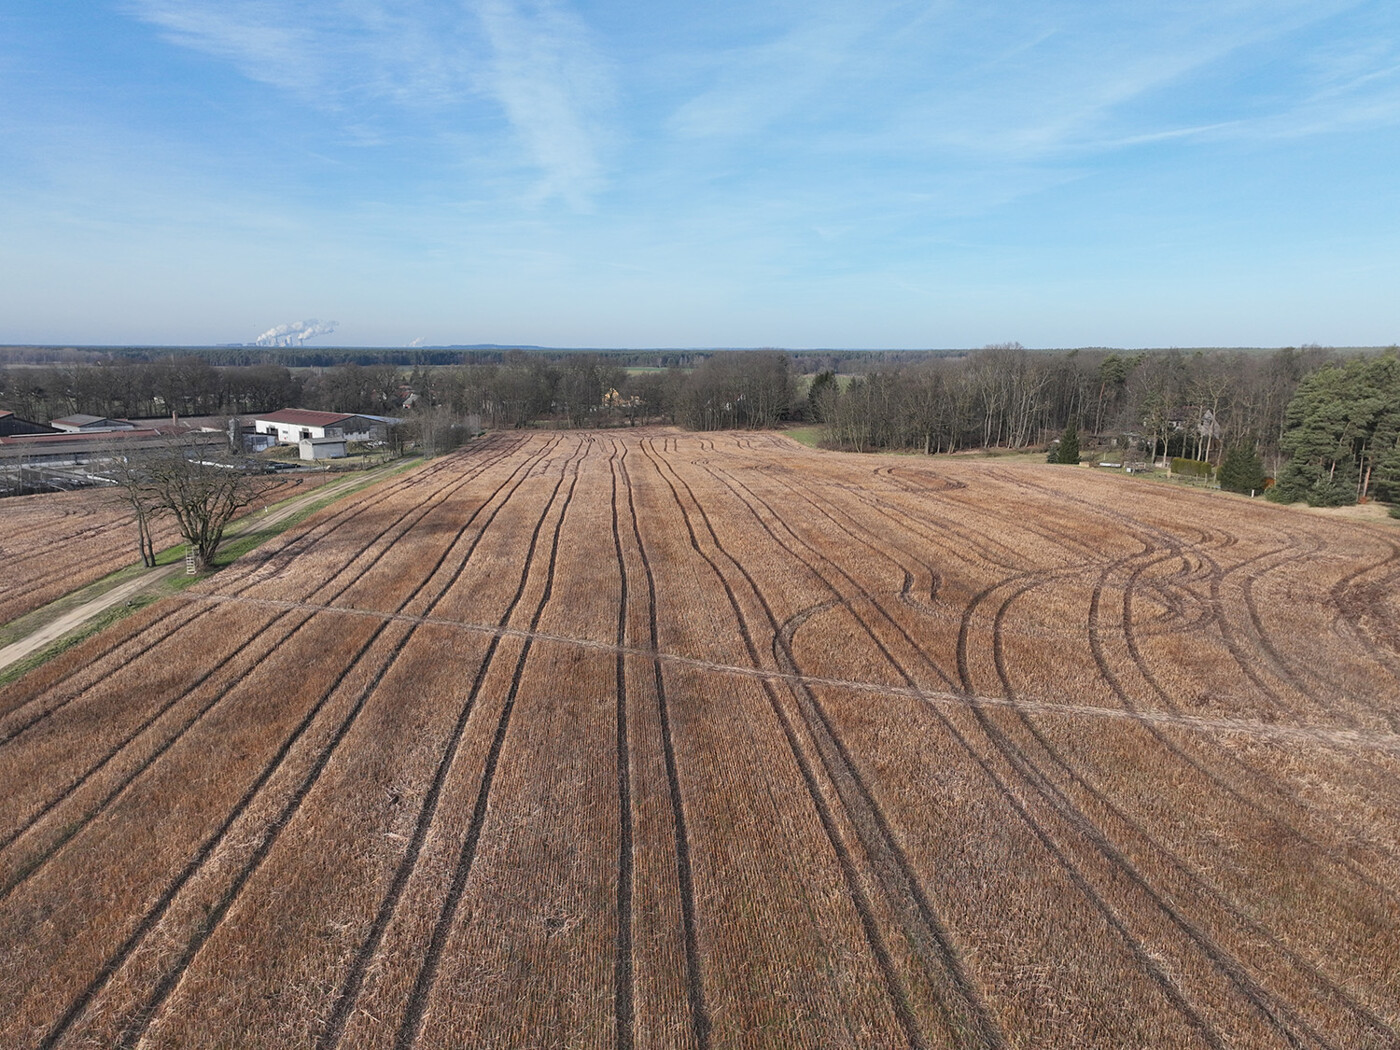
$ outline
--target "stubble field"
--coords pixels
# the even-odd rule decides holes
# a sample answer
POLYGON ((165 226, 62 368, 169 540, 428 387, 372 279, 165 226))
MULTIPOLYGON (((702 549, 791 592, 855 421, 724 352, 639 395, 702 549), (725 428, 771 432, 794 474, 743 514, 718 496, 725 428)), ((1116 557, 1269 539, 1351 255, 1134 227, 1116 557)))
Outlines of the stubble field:
POLYGON ((776 435, 641 432, 501 434, 339 502, 193 590, 141 612, 0 692, 0 1045, 22 1047, 264 1048, 633 1047, 1394 1047, 1400 1040, 1400 552, 1395 530, 1066 468, 815 453, 776 435))
MULTIPOLYGON (((107 488, 7 497, 0 506, 4 523, 0 538, 0 569, 4 577, 0 595, 0 626, 140 559, 134 513, 118 492, 107 488)), ((325 484, 328 474, 275 479, 250 511, 325 484)), ((152 539, 157 550, 182 541, 173 518, 165 514, 155 519, 152 539)))

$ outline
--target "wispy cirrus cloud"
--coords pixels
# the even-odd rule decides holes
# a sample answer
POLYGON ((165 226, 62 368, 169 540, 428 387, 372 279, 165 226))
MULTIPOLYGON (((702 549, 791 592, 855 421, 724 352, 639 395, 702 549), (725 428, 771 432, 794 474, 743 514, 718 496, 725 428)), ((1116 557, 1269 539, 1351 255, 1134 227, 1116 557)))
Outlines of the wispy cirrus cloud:
POLYGON ((365 33, 364 17, 372 5, 328 3, 314 7, 257 0, 228 0, 218 3, 177 0, 128 0, 127 9, 137 18, 156 27, 166 41, 228 63, 246 77, 296 94, 305 102, 328 107, 377 92, 393 79, 387 66, 399 65, 397 41, 365 33))
POLYGON ((1397 111, 1394 33, 1382 33, 1358 50, 1356 20, 1375 6, 1364 0, 1325 0, 1321 2, 1238 0, 1188 11, 1144 8, 1140 13, 1062 9, 1054 16, 1064 19, 1048 46, 1017 57, 1022 68, 1005 69, 1006 90, 975 81, 976 91, 931 103, 930 142, 1025 160, 1087 156, 1126 147, 1175 141, 1263 139, 1324 133, 1337 128, 1394 123, 1397 111), (1336 33, 1346 44, 1318 45, 1310 39, 1336 33))
POLYGON ((853 62, 865 62, 869 54, 862 51, 861 41, 875 20, 874 13, 824 11, 815 13, 774 39, 724 50, 711 59, 713 84, 678 107, 669 120, 669 129, 683 139, 730 138, 758 132, 801 113, 804 106, 827 91, 833 79, 853 62))
POLYGON ((539 197, 560 196, 576 208, 586 209, 591 195, 601 188, 605 177, 601 154, 609 139, 607 117, 615 99, 611 71, 581 19, 563 4, 544 0, 481 0, 476 8, 492 50, 487 75, 478 82, 500 103, 518 139, 543 175, 533 194, 539 197))
POLYGON ((381 129, 393 126, 395 111, 411 110, 449 141, 460 141, 474 159, 489 155, 492 167, 521 166, 537 171, 531 199, 560 198, 581 209, 604 182, 603 150, 612 100, 611 72, 581 18, 557 0, 481 0, 465 3, 424 0, 390 3, 380 0, 328 0, 322 3, 291 3, 257 0, 127 0, 128 11, 157 28, 166 41, 228 63, 246 77, 284 91, 304 103, 339 116, 348 138, 367 145, 381 141, 381 129), (488 122, 473 118, 470 111, 484 103, 500 106, 515 147, 497 140, 488 122))
POLYGON ((1287 90, 1250 91, 1248 77, 1283 55, 1306 52, 1315 29, 1375 6, 1366 0, 1227 0, 1207 6, 1051 0, 1028 9, 1006 4, 932 3, 911 16, 908 4, 828 0, 814 8, 794 9, 765 37, 709 54, 706 82, 675 107, 667 126, 677 138, 739 141, 777 131, 788 149, 832 157, 870 151, 908 158, 1036 163, 1154 142, 1278 134, 1280 128, 1317 129, 1332 119, 1348 123, 1386 121, 1391 109, 1385 53, 1394 33, 1375 32, 1387 44, 1319 56, 1319 70, 1296 70, 1287 90))

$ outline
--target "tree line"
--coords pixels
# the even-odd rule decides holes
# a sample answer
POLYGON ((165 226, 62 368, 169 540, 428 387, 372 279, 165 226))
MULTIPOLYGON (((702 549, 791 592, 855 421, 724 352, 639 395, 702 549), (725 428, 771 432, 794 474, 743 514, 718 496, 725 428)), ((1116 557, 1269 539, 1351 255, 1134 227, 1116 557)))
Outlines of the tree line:
POLYGON ((1227 445, 1250 444, 1276 463, 1282 457, 1287 408, 1300 381, 1332 357, 1320 347, 1289 348, 1270 353, 1157 351, 1132 354, 1110 351, 1030 352, 1014 343, 988 347, 959 359, 932 360, 909 368, 875 371, 842 384, 828 372, 815 377, 808 396, 810 415, 829 426, 832 444, 847 449, 918 449, 932 453, 971 448, 1027 449, 1047 446, 1072 420, 1087 443, 1139 448, 1146 457, 1178 456, 1217 462, 1227 445))
POLYGON ((363 366, 353 363, 322 369, 303 369, 297 372, 278 364, 215 366, 202 356, 164 357, 151 362, 118 358, 39 365, 0 366, 0 405, 26 419, 42 422, 79 413, 124 419, 255 414, 290 407, 398 416, 407 389, 401 369, 390 365, 363 366))
POLYGON ((693 353, 691 366, 626 366, 618 353, 502 350, 491 359, 453 365, 346 364, 294 371, 279 364, 212 365, 205 356, 167 356, 153 361, 113 358, 0 368, 0 405, 38 421, 79 412, 131 418, 178 415, 248 414, 290 406, 423 419, 446 433, 468 416, 495 430, 547 422, 572 426, 625 425, 658 420, 694 429, 765 428, 798 421, 822 424, 829 446, 855 451, 900 450, 945 453, 970 448, 1045 449, 1070 426, 1084 450, 1116 449, 1150 459, 1178 458, 1222 468, 1221 481, 1251 491, 1276 476, 1275 497, 1324 503, 1369 498, 1400 499, 1400 370, 1395 352, 1347 357, 1315 345, 1272 351, 1030 351, 1012 342, 962 354, 863 352, 856 375, 845 352, 730 351, 693 353))
POLYGON ((919 449, 933 454, 967 448, 1028 449, 1052 444, 1051 461, 1078 462, 1080 443, 1097 452, 1109 447, 1150 460, 1171 459, 1218 473, 1220 486, 1240 492, 1263 491, 1270 476, 1278 481, 1267 491, 1272 500, 1333 506, 1371 499, 1400 502, 1400 358, 1396 350, 1344 358, 1320 347, 1287 348, 1273 352, 1150 352, 1072 351, 1044 355, 1013 344, 989 347, 960 359, 933 360, 907 368, 874 371, 843 383, 832 373, 820 373, 809 386, 808 414, 827 425, 830 445, 851 450, 919 449))
POLYGON ((24 418, 42 422, 79 413, 105 417, 139 419, 171 415, 196 416, 261 412, 296 404, 302 396, 304 383, 283 366, 265 365, 217 368, 201 357, 167 357, 154 362, 110 360, 43 365, 21 365, 0 368, 0 404, 24 418))
POLYGON ((794 418, 796 382, 788 355, 780 351, 712 352, 690 371, 674 366, 632 372, 603 354, 573 353, 560 360, 513 350, 500 364, 481 364, 412 371, 406 383, 424 406, 444 406, 459 414, 478 414, 489 428, 524 427, 546 419, 574 426, 633 424, 646 421, 662 421, 696 429, 771 428, 794 418))
MULTIPOLYGON (((197 357, 215 366, 280 365, 291 369, 326 368, 349 364, 364 366, 388 365, 403 369, 437 366, 505 364, 523 352, 557 366, 574 356, 587 355, 624 368, 693 370, 713 354, 750 351, 691 348, 579 349, 495 346, 395 347, 388 348, 226 345, 209 347, 58 347, 28 346, 0 347, 0 352, 9 362, 39 365, 111 362, 156 363, 171 357, 197 357)), ((797 374, 814 374, 827 368, 840 372, 860 372, 871 368, 901 367, 936 358, 964 356, 969 350, 892 350, 812 349, 785 350, 797 374)))

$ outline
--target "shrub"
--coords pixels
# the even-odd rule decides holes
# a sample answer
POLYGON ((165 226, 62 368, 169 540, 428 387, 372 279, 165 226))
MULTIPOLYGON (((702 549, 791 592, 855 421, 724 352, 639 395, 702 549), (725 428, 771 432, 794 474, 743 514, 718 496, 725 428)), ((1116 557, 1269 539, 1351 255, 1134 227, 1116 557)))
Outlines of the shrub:
POLYGON ((1214 466, 1206 461, 1201 461, 1174 456, 1171 460, 1171 473, 1191 477, 1210 478, 1214 472, 1214 466))
POLYGON ((1354 504, 1357 496, 1358 476, 1355 467, 1349 459, 1336 460, 1333 469, 1327 470, 1315 464, 1295 459, 1286 465, 1280 473, 1276 483, 1265 495, 1273 501, 1286 504, 1304 500, 1312 507, 1333 507, 1354 504))

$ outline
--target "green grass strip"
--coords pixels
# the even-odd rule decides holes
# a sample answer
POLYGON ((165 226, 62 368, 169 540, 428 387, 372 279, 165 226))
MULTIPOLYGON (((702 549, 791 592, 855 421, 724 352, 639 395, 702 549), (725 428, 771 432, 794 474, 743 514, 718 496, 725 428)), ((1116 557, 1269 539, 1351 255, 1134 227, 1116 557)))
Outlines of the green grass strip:
MULTIPOLYGON (((269 526, 258 529, 257 522, 263 512, 248 514, 229 525, 228 540, 221 545, 210 571, 192 576, 181 575, 153 585, 128 601, 100 613, 47 646, 0 671, 0 686, 5 685, 136 611, 168 595, 174 594, 204 579, 335 502, 427 462, 419 457, 409 457, 392 469, 375 473, 373 477, 346 475, 347 484, 339 479, 327 483, 321 490, 323 494, 292 515, 269 526)), ((129 565, 0 627, 0 649, 24 639, 66 613, 151 570, 139 565, 129 565)), ((180 543, 156 552, 156 567, 178 564, 185 560, 186 544, 180 543)), ((305 494, 295 494, 266 508, 269 514, 287 502, 305 498, 305 494)))
POLYGON ((0 671, 0 687, 7 685, 123 619, 127 616, 157 601, 160 596, 154 593, 142 593, 124 603, 105 610, 44 648, 14 663, 0 671))
POLYGON ((821 448, 820 443, 828 436, 825 426, 805 426, 790 428, 782 431, 783 435, 811 448, 821 448))

